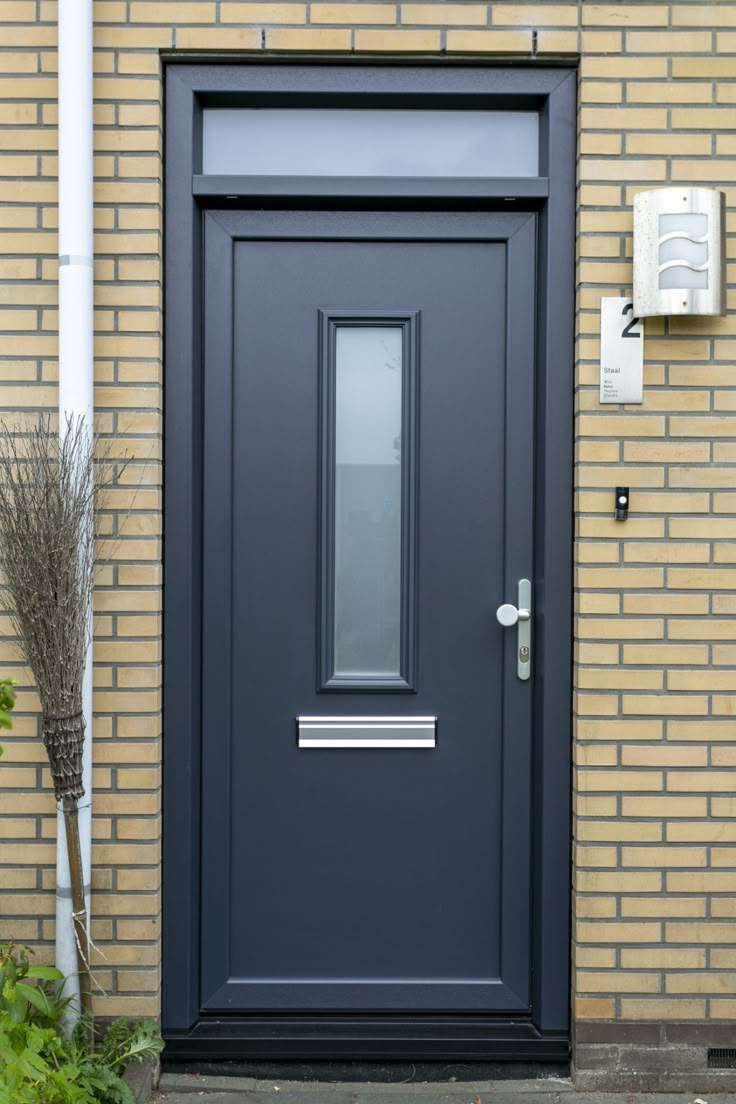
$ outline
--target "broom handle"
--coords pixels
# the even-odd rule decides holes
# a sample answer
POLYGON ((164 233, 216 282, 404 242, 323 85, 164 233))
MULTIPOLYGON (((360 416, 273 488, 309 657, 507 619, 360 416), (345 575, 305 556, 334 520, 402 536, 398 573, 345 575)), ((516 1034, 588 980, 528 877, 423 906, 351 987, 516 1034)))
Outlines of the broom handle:
POLYGON ((62 805, 65 825, 71 887, 73 920, 77 950, 78 971, 82 1019, 91 1053, 94 1041, 94 1032, 89 955, 89 943, 82 862, 78 818, 78 804, 76 798, 63 798, 62 805))

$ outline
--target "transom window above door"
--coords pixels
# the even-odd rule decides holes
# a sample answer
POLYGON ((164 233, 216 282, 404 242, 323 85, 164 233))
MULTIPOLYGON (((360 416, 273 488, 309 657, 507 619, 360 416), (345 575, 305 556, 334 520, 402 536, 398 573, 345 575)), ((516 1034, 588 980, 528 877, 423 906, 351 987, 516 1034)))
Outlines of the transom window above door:
POLYGON ((432 109, 272 108, 205 108, 203 114, 203 172, 208 175, 391 177, 536 177, 539 171, 539 117, 537 111, 432 109))

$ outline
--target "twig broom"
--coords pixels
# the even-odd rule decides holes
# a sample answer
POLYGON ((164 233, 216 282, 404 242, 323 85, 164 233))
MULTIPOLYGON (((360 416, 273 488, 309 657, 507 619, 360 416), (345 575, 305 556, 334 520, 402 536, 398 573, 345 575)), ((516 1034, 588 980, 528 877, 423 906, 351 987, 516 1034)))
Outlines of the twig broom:
POLYGON ((82 782, 82 754, 85 731, 82 703, 82 684, 89 639, 90 614, 95 573, 95 522, 97 499, 94 466, 94 437, 82 418, 69 421, 60 439, 50 431, 47 419, 27 434, 0 425, 0 569, 7 589, 9 611, 22 653, 35 678, 42 709, 43 742, 47 750, 56 799, 60 803, 64 819, 71 880, 73 920, 77 951, 81 1012, 91 1042, 93 1032, 88 929, 78 823, 78 803, 84 793, 82 782))

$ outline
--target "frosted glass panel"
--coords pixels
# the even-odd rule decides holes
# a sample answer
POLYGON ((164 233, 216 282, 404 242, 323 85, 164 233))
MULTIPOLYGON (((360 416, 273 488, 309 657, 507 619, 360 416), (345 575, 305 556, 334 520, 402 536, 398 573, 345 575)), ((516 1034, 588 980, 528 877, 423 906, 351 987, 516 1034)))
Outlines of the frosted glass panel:
POLYGON ((676 214, 659 215, 659 288, 708 289, 708 214, 683 212, 676 214))
POLYGON ((335 522, 334 675, 400 675, 401 520, 402 329, 398 327, 336 327, 335 522))
POLYGON ((367 176, 464 177, 537 176, 538 172, 538 117, 535 112, 330 109, 205 109, 203 128, 203 170, 204 174, 278 176, 367 176))

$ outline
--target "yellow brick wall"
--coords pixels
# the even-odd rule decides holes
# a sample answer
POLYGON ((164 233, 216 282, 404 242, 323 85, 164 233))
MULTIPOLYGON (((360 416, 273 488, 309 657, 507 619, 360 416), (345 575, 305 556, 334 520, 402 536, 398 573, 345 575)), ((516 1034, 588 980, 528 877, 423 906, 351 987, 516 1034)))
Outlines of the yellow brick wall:
MULTIPOLYGON (((450 54, 520 59, 580 58, 577 314, 577 499, 575 797, 574 1006, 580 1021, 736 1019, 736 833, 734 692, 736 685, 736 495, 730 491, 736 458, 735 317, 646 322, 644 405, 600 408, 596 389, 600 296, 626 294, 631 288, 631 202, 637 190, 670 182, 724 187, 731 206, 736 198, 736 1, 498 2, 229 2, 222 0, 95 0, 97 402, 101 429, 140 461, 124 470, 107 519, 117 542, 97 592, 94 938, 103 953, 97 975, 110 995, 98 1002, 102 1014, 153 1012, 157 1009, 160 895, 160 557, 162 88, 160 50, 450 54), (611 519, 612 487, 632 487, 632 515, 624 525, 611 519)), ((28 419, 56 403, 55 4, 50 0, 3 0, 0 17, 0 407, 28 419)), ((24 689, 0 771, 0 933, 48 946, 53 934, 54 819, 31 689, 24 689)), ((29 685, 6 638, 0 645, 3 668, 29 685)))
POLYGON ((736 34, 736 4, 621 4, 605 6, 583 3, 580 105, 578 320, 576 715, 575 1008, 579 1020, 726 1020, 736 1018, 736 898, 736 803, 733 799, 736 729, 734 721, 736 576, 736 497, 728 494, 736 458, 734 408, 734 318, 646 320, 644 403, 626 408, 599 407, 597 391, 599 296, 631 292, 631 200, 639 188, 678 182, 722 187, 733 207, 736 164, 725 152, 736 148, 736 34), (630 485, 632 513, 625 524, 610 520, 611 486, 630 485))
MULTIPOLYGON (((159 1006, 160 831, 161 477, 161 185, 160 64, 154 47, 136 55, 98 48, 95 59, 96 407, 99 432, 113 439, 112 456, 134 458, 118 478, 100 528, 111 536, 111 560, 99 576, 96 597, 94 827, 92 936, 101 953, 96 962, 96 980, 111 995, 97 1002, 100 1015, 156 1014, 159 1006)), ((55 4, 20 1, 0 5, 0 409, 9 422, 26 423, 57 404, 56 55, 55 4)), ((0 663, 21 685, 12 733, 3 735, 0 768, 0 937, 35 943, 46 958, 53 956, 56 813, 28 673, 20 668, 6 617, 0 617, 0 663)), ((125 4, 101 3, 96 10, 99 36, 110 19, 125 19, 125 4)))

